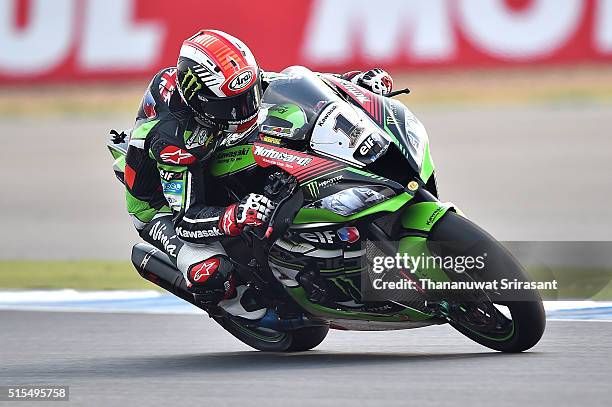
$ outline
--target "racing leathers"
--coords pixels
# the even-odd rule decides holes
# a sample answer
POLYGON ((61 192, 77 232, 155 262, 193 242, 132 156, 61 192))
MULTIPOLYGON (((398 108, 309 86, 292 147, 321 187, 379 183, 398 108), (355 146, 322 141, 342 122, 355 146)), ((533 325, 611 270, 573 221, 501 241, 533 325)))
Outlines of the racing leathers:
MULTIPOLYGON (((244 287, 236 287, 231 264, 223 247, 218 240, 225 236, 234 236, 240 233, 244 225, 265 223, 275 205, 262 195, 249 194, 240 202, 227 202, 227 197, 220 196, 217 182, 206 170, 208 162, 218 144, 228 137, 240 137, 240 134, 228 134, 216 129, 213 125, 198 116, 186 105, 177 89, 177 69, 172 67, 163 69, 155 75, 144 95, 130 136, 124 176, 127 208, 136 228, 143 239, 165 253, 183 274, 188 288, 195 294, 206 301, 224 303, 244 292, 244 287)), ((346 79, 379 93, 391 90, 390 77, 383 70, 373 70, 364 73, 353 71, 342 76, 346 79)), ((263 313, 247 309, 243 316, 250 318, 262 317, 263 313)), ((273 73, 263 73, 262 85, 265 90, 273 73)))

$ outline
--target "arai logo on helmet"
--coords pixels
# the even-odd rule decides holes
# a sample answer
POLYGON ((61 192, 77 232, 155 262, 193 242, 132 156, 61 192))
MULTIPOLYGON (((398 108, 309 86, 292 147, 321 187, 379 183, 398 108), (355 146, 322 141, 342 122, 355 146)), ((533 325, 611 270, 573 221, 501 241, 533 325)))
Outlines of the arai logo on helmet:
POLYGON ((228 88, 233 91, 238 91, 250 85, 254 77, 254 73, 252 69, 247 69, 237 74, 229 83, 228 88))

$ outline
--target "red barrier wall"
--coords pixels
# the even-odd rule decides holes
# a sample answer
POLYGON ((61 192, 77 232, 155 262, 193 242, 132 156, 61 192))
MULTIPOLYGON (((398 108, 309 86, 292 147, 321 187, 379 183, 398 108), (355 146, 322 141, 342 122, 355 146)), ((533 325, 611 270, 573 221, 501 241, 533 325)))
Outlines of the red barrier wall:
POLYGON ((222 29, 240 38, 250 46, 264 69, 275 70, 294 64, 305 65, 317 70, 340 71, 379 65, 391 70, 439 67, 477 67, 612 61, 612 0, 263 0, 237 0, 222 2, 188 0, 0 0, 0 83, 49 81, 110 80, 148 77, 162 66, 174 64, 181 41, 201 27, 222 29))

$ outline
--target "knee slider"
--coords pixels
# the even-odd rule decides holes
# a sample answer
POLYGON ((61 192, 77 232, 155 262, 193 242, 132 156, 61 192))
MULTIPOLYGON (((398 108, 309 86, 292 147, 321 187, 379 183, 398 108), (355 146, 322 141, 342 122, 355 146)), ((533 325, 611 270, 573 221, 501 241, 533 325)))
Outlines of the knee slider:
POLYGON ((193 286, 201 286, 210 289, 225 289, 224 284, 229 280, 233 266, 227 257, 223 256, 215 256, 192 265, 188 269, 187 276, 190 284, 193 286))

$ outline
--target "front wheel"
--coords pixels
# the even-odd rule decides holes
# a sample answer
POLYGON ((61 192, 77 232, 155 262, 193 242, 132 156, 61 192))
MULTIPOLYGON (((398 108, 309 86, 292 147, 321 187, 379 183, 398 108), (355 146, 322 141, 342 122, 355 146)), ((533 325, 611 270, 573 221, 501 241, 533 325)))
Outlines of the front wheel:
POLYGON ((306 351, 314 348, 320 344, 325 338, 329 330, 329 326, 323 326, 307 327, 285 332, 276 331, 268 328, 256 327, 250 327, 233 318, 223 317, 214 317, 215 321, 220 324, 223 328, 239 340, 249 346, 260 351, 275 352, 297 352, 306 351))
MULTIPOLYGON (((504 352, 521 352, 529 349, 538 343, 543 334, 545 326, 545 314, 541 298, 537 290, 522 290, 513 297, 508 291, 502 296, 494 292, 479 292, 479 300, 447 297, 441 303, 442 312, 452 326, 467 337, 489 348, 504 352)), ((492 264, 484 269, 487 281, 506 279, 522 282, 529 281, 522 267, 510 252, 485 231, 467 219, 453 212, 447 212, 433 227, 427 241, 444 255, 462 256, 483 254, 475 252, 476 248, 482 248, 483 244, 473 244, 481 241, 487 249, 487 264, 492 264)), ((462 277, 478 280, 478 276, 472 275, 462 277)))

